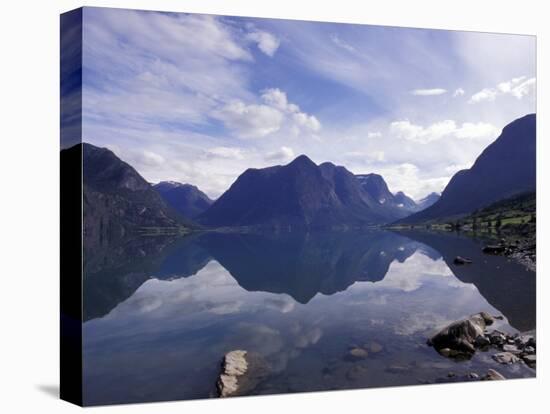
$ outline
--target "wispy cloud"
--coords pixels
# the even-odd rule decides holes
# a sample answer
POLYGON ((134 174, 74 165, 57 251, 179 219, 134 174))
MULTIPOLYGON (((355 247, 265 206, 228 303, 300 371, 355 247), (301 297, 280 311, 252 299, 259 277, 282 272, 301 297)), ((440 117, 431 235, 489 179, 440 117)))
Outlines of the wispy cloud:
POLYGON ((477 123, 464 123, 459 126, 454 120, 445 120, 426 126, 417 125, 407 120, 392 122, 390 126, 392 133, 401 138, 422 144, 427 144, 447 137, 465 139, 490 138, 494 138, 498 135, 499 131, 496 127, 490 124, 481 122, 477 123))
POLYGON ((526 76, 522 76, 503 82, 499 83, 495 88, 485 88, 471 96, 469 103, 477 103, 486 101, 490 102, 495 101, 498 96, 512 96, 518 99, 522 99, 524 97, 533 93, 536 89, 536 78, 527 78, 526 76))
POLYGON ((280 45, 280 40, 272 34, 267 32, 263 31, 256 30, 247 34, 246 38, 253 41, 257 43, 259 49, 265 54, 271 57, 273 57, 280 45))
POLYGON ((431 89, 416 89, 411 91, 412 96, 413 95, 420 96, 433 96, 442 95, 448 92, 446 91, 448 90, 441 88, 433 88, 431 89))

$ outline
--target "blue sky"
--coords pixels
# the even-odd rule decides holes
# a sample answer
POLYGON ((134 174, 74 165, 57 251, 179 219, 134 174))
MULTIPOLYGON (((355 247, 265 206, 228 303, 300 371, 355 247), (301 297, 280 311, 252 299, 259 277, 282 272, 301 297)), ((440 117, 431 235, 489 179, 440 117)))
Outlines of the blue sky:
POLYGON ((112 149, 119 157, 133 165, 148 181, 173 180, 197 185, 212 197, 219 197, 246 168, 286 163, 303 153, 318 163, 331 161, 358 173, 376 172, 383 175, 393 192, 402 190, 417 199, 432 191, 441 191, 455 171, 469 167, 482 150, 497 137, 502 127, 516 118, 535 111, 535 37, 524 36, 312 22, 94 8, 85 8, 83 28, 83 141, 112 149))

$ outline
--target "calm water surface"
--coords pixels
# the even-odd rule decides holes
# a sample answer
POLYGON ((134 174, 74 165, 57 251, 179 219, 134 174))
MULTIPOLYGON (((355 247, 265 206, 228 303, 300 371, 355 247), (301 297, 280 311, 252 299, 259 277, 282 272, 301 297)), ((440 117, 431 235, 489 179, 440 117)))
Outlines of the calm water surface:
POLYGON ((458 362, 442 357, 426 344, 426 340, 438 327, 481 310, 505 317, 494 326, 510 333, 535 329, 535 274, 507 258, 481 254, 481 241, 454 234, 373 232, 359 233, 321 233, 270 235, 205 234, 178 240, 163 238, 141 238, 114 246, 103 246, 86 253, 84 297, 84 398, 87 405, 215 397, 215 384, 223 354, 234 349, 244 349, 261 355, 270 366, 270 373, 252 393, 265 394, 419 384, 428 382, 449 381, 449 371, 460 375, 475 372, 482 375, 490 368, 496 368, 508 378, 532 377, 536 372, 523 364, 501 366, 492 361, 490 352, 478 352, 471 360, 458 362), (473 258, 473 265, 456 266, 451 261, 457 255, 473 258), (363 360, 352 357, 349 352, 354 346, 370 350, 363 360))

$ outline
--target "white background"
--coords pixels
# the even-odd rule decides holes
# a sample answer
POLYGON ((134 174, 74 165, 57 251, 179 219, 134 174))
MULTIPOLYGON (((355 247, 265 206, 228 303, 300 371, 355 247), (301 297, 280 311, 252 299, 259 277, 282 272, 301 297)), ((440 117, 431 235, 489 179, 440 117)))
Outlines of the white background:
MULTIPOLYGON (((1 83, 0 164, 2 185, 0 204, 0 274, 1 278, 0 410, 5 413, 59 413, 73 412, 80 409, 58 399, 58 292, 58 158, 59 92, 58 69, 59 56, 58 13, 81 6, 80 2, 68 1, 4 2, 1 12, 0 79, 1 83)), ((234 399, 133 405, 88 409, 94 411, 125 413, 238 412, 332 412, 340 410, 364 412, 393 412, 398 410, 427 413, 539 412, 548 407, 550 384, 545 348, 549 305, 543 301, 550 294, 545 280, 548 261, 543 253, 548 246, 548 192, 541 188, 550 169, 540 161, 548 158, 548 146, 543 139, 548 137, 547 105, 550 53, 549 12, 545 10, 546 1, 432 0, 371 1, 345 0, 261 0, 99 1, 87 0, 87 5, 317 20, 532 34, 538 35, 538 226, 538 379, 531 380, 423 386, 234 399)))

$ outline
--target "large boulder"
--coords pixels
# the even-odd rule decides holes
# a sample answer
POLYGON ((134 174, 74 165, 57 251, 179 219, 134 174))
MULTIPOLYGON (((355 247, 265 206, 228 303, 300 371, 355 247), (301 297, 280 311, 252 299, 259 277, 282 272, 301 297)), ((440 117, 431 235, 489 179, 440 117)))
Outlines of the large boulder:
POLYGON ((452 323, 439 331, 428 340, 428 345, 432 346, 439 352, 445 349, 444 355, 449 356, 467 356, 475 353, 475 344, 477 338, 484 335, 485 328, 494 322, 494 318, 486 312, 480 312, 469 317, 452 323))

